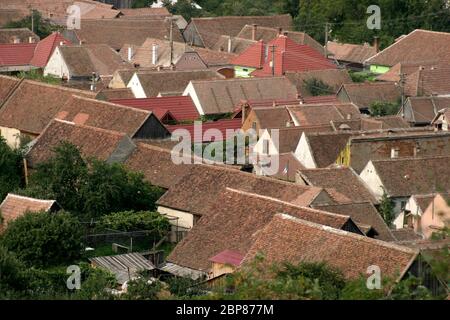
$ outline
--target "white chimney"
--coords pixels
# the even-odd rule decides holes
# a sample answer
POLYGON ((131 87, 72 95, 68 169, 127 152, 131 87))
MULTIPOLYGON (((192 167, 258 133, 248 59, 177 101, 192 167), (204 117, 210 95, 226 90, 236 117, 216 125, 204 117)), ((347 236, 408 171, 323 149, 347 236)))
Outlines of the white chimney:
POLYGON ((158 46, 157 44, 153 44, 152 49, 152 64, 155 65, 157 64, 158 58, 158 46))
POLYGON ((29 43, 34 43, 35 42, 33 37, 31 35, 29 38, 29 43))
POLYGON ((228 53, 231 53, 232 51, 232 38, 233 37, 229 36, 228 41, 228 53))
POLYGON ((130 45, 130 47, 128 47, 128 61, 131 61, 132 59, 133 53, 133 49, 130 45))

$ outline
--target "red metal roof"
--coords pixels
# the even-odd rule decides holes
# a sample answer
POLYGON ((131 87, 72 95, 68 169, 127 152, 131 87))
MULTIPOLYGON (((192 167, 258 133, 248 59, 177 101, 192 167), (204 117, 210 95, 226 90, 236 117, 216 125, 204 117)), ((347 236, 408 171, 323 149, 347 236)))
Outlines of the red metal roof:
POLYGON ((25 44, 0 44, 0 67, 11 66, 25 66, 29 65, 33 57, 35 49, 37 45, 36 43, 29 43, 25 44))
POLYGON ((287 71, 306 71, 330 69, 336 69, 337 67, 331 61, 327 59, 318 51, 306 45, 300 45, 283 35, 281 35, 266 44, 260 41, 249 48, 231 62, 236 65, 252 67, 259 69, 252 73, 253 76, 267 76, 272 75, 272 46, 275 46, 275 75, 282 75, 287 71))
POLYGON ((145 110, 154 112, 157 117, 161 114, 166 113, 160 110, 168 110, 173 117, 178 121, 193 121, 199 119, 200 116, 190 96, 171 96, 169 97, 143 98, 144 99, 115 99, 110 101, 110 102, 127 106, 145 110))
POLYGON ((31 61, 31 65, 41 68, 45 67, 50 57, 53 53, 55 48, 63 43, 65 45, 71 44, 71 42, 63 37, 59 32, 55 32, 50 35, 39 42, 35 50, 33 59, 31 61))
POLYGON ((234 119, 225 119, 216 121, 208 122, 201 123, 201 135, 194 135, 194 124, 167 125, 166 127, 171 133, 178 129, 184 129, 188 131, 191 136, 191 138, 195 143, 204 142, 214 142, 223 141, 227 140, 227 130, 239 130, 242 126, 242 119, 238 118, 234 119), (221 133, 222 137, 205 137, 205 133, 210 129, 218 129, 221 133))
POLYGON ((239 266, 241 263, 244 257, 244 255, 236 251, 228 250, 224 250, 215 256, 209 259, 211 262, 223 264, 227 264, 235 266, 239 266))

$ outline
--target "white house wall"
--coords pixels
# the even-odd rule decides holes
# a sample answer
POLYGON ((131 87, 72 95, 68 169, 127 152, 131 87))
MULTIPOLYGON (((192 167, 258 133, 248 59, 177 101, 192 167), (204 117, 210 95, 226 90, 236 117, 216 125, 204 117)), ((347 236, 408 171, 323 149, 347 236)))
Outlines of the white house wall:
POLYGON ((192 83, 191 81, 185 89, 182 95, 185 96, 190 96, 197 110, 200 115, 205 115, 201 104, 194 87, 192 83))
POLYGON ((161 206, 160 207, 159 205, 157 210, 160 214, 168 216, 170 224, 174 226, 178 226, 178 227, 186 229, 190 229, 193 227, 194 223, 194 215, 190 213, 169 208, 161 206))
POLYGON ((317 167, 308 142, 305 133, 303 133, 298 144, 294 154, 295 156, 305 168, 310 169, 318 168, 317 167))
POLYGON ((0 135, 5 139, 7 144, 12 148, 15 148, 19 147, 20 143, 20 131, 16 129, 12 128, 4 127, 0 127, 0 135))
POLYGON ((56 49, 50 58, 45 68, 44 69, 44 76, 46 76, 50 75, 59 78, 65 78, 70 79, 71 76, 68 68, 62 56, 58 47, 56 49))
POLYGON ((147 98, 146 94, 139 80, 139 78, 137 74, 135 73, 132 77, 130 81, 127 86, 127 87, 131 89, 136 99, 137 98, 147 98))
POLYGON ((384 192, 383 186, 382 182, 377 173, 376 170, 371 161, 369 161, 369 162, 360 174, 361 179, 363 180, 378 200, 381 200, 382 197, 384 192))

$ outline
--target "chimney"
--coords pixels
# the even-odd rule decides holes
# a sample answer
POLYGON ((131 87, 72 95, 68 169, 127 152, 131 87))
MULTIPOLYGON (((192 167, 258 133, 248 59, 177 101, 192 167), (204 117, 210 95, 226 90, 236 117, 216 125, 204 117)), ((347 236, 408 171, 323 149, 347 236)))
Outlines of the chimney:
POLYGON ((35 40, 31 35, 28 40, 29 40, 29 43, 34 43, 35 41, 35 40))
POLYGON ((256 41, 257 27, 258 27, 257 24, 253 24, 252 27, 252 40, 256 41))
POLYGON ((64 42, 62 41, 60 41, 59 46, 64 46, 64 42))
POLYGON ((155 65, 157 64, 158 58, 158 46, 157 44, 153 44, 152 49, 152 64, 155 65))
POLYGON ((131 61, 133 56, 133 49, 130 45, 130 47, 128 47, 128 61, 131 61))
POLYGON ((374 41, 373 45, 376 51, 377 54, 380 50, 380 44, 379 37, 377 36, 374 37, 374 41))
POLYGON ((280 26, 278 29, 278 35, 282 35, 283 34, 283 30, 280 26))
POLYGON ((284 31, 283 34, 283 35, 287 37, 288 35, 288 31, 284 31))
POLYGON ((229 36, 228 41, 228 53, 231 53, 232 51, 232 38, 233 37, 229 36))

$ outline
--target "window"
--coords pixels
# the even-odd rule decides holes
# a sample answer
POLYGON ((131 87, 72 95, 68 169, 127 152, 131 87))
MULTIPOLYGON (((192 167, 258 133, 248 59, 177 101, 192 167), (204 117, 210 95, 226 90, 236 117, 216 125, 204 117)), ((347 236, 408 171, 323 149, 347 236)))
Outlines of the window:
POLYGON ((265 139, 263 141, 263 153, 265 154, 269 154, 269 140, 265 139))
POLYGON ((399 156, 399 148, 391 148, 391 158, 398 158, 399 156))
POLYGON ((253 121, 252 124, 252 128, 254 131, 255 129, 256 131, 257 125, 256 121, 253 121))

